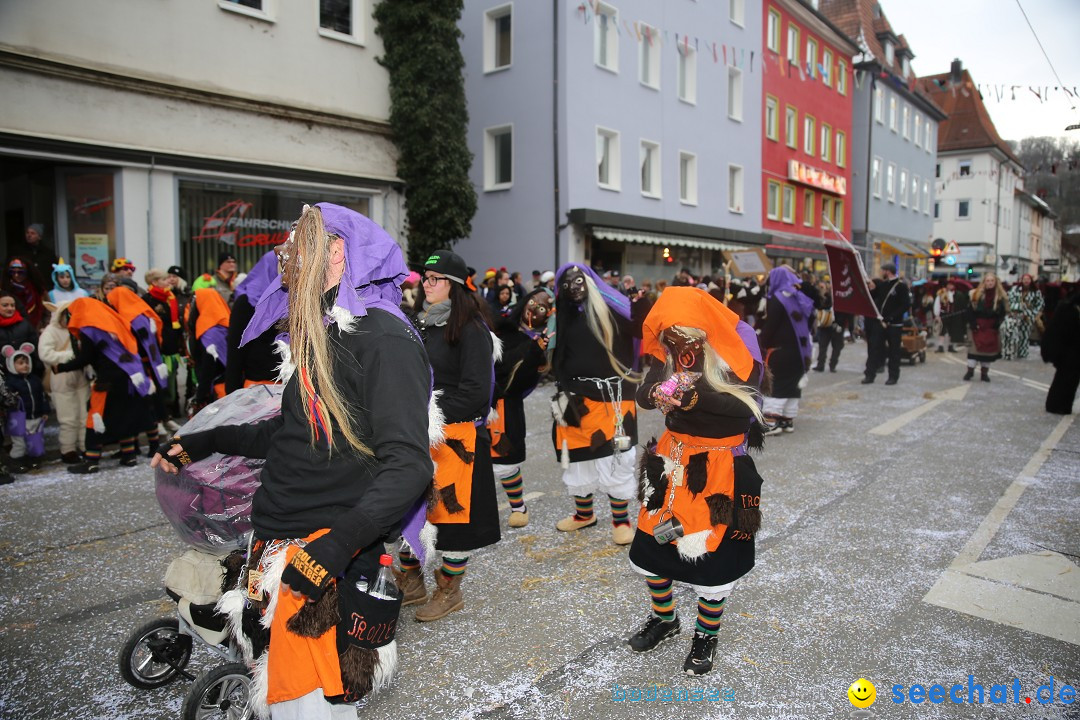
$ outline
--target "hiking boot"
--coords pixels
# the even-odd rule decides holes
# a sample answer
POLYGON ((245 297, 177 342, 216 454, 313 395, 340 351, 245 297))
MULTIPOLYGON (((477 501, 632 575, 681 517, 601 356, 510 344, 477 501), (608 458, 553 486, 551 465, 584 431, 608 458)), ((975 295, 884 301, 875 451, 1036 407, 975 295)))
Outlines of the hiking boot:
POLYGON ((64 464, 71 465, 77 463, 81 461, 81 456, 79 452, 75 451, 69 451, 61 454, 61 459, 64 464))
POLYGON ((628 642, 632 649, 637 652, 647 652, 656 648, 661 642, 680 633, 680 624, 677 616, 672 622, 667 622, 654 615, 650 615, 642 628, 630 638, 628 642))
POLYGON ((391 569, 397 584, 403 595, 402 607, 424 602, 428 599, 422 571, 418 568, 411 568, 405 570, 391 569))
POLYGON ((974 368, 969 367, 963 377, 963 380, 968 381, 972 380, 974 376, 974 368))
POLYGON ((529 520, 528 510, 523 507, 521 510, 512 510, 508 520, 508 526, 511 528, 518 528, 527 527, 529 520))
POLYGON ((981 370, 980 380, 984 382, 990 382, 989 372, 989 368, 985 367, 982 367, 981 370))
POLYGON ((709 635, 696 629, 693 634, 691 650, 685 660, 683 668, 686 674, 696 676, 707 674, 712 670, 717 641, 717 635, 709 635))
POLYGON ((557 522, 556 529, 563 532, 571 532, 595 525, 597 521, 595 514, 586 519, 580 518, 577 514, 564 518, 557 522))
POLYGON ((635 535, 635 530, 630 524, 624 523, 613 526, 613 540, 616 545, 627 545, 631 543, 635 535))
POLYGON ((451 576, 447 575, 440 569, 435 572, 437 587, 428 602, 417 610, 415 618, 419 622, 426 622, 440 619, 452 612, 462 610, 464 606, 463 598, 460 588, 464 575, 463 574, 451 576))
POLYGON ((99 469, 99 461, 95 460, 85 460, 67 467, 68 472, 78 474, 90 474, 97 473, 99 469))

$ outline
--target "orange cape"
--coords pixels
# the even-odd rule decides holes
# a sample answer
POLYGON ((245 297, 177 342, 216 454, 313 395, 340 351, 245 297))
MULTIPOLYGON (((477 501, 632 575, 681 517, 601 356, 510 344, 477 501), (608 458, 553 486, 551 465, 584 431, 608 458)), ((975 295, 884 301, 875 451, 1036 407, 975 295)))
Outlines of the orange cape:
POLYGON ((66 307, 71 316, 68 326, 69 330, 76 331, 84 327, 91 327, 113 334, 127 350, 134 356, 138 356, 138 346, 129 325, 114 309, 103 302, 94 298, 84 297, 73 301, 66 307))
POLYGON ((162 339, 162 323, 160 317, 136 294, 126 287, 118 286, 108 293, 107 298, 109 303, 129 326, 135 318, 141 315, 151 320, 156 329, 157 339, 160 347, 162 339))
POLYGON ((740 317, 705 291, 695 287, 669 287, 661 294, 645 319, 643 329, 642 352, 664 362, 668 352, 662 340, 662 332, 674 325, 697 328, 706 332, 706 342, 732 369, 737 376, 745 382, 753 370, 754 359, 736 330, 740 317))
POLYGON ((200 339, 205 332, 211 328, 218 325, 228 328, 230 319, 230 309, 216 289, 208 288, 195 290, 195 303, 199 313, 196 322, 196 338, 200 339))

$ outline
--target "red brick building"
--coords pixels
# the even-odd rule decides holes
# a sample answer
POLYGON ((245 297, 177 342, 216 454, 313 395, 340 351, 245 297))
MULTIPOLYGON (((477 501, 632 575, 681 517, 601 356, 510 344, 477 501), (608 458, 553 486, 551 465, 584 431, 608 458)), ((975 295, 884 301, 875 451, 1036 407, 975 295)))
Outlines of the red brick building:
POLYGON ((820 239, 833 236, 824 217, 847 235, 851 222, 849 191, 851 176, 852 103, 852 58, 859 48, 825 17, 804 0, 764 0, 763 49, 765 72, 763 76, 762 205, 762 228, 768 239, 767 254, 800 267, 810 258, 816 270, 824 270, 824 253, 820 239))

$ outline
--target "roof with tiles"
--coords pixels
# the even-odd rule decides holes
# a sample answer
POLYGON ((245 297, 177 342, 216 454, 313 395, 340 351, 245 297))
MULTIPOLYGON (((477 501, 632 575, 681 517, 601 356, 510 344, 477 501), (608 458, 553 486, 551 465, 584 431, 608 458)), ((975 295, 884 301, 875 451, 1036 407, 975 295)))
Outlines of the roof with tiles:
POLYGON ((918 82, 920 89, 934 100, 935 104, 942 108, 948 117, 938 125, 938 152, 997 148, 1013 161, 1022 166, 1012 149, 999 135, 977 89, 974 84, 968 71, 964 69, 961 73, 959 83, 951 84, 951 73, 921 77, 918 82))

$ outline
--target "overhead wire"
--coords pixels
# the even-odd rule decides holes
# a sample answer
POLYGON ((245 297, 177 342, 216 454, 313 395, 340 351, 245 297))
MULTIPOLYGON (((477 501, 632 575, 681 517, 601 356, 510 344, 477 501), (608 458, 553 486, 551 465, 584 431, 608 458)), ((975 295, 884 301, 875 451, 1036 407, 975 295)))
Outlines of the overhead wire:
MULTIPOLYGON (((1062 81, 1032 24, 1023 7, 1020 0, 1015 0, 1037 43, 1060 86, 1065 86, 1064 82, 1062 81)), ((1071 102, 1071 109, 1076 110, 1075 102, 1071 102)))

